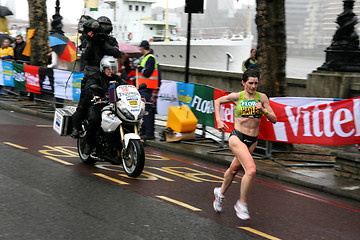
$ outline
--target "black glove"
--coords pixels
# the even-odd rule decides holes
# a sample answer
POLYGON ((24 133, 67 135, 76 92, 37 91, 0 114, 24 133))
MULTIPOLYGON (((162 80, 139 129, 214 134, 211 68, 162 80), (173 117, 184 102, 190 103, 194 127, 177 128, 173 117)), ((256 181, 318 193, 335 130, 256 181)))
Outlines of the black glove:
POLYGON ((94 103, 94 105, 102 103, 101 97, 97 96, 94 96, 92 100, 90 101, 94 103))

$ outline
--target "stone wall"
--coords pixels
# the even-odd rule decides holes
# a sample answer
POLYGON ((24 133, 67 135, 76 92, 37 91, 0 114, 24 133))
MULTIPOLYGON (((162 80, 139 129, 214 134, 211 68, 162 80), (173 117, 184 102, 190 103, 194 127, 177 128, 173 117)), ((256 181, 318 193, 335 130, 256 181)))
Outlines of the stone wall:
POLYGON ((306 91, 306 96, 313 97, 335 98, 346 99, 355 97, 360 96, 360 73, 339 72, 321 71, 315 71, 308 75, 306 91))
MULTIPOLYGON (((336 98, 341 98, 345 99, 360 96, 360 73, 343 73, 335 72, 315 71, 312 73, 308 74, 308 79, 287 78, 287 96, 296 97, 313 97, 336 98)), ((242 74, 238 73, 218 71, 212 70, 198 69, 190 68, 189 82, 207 85, 226 91, 232 92, 241 90, 241 78, 242 74)), ((161 65, 162 73, 162 79, 184 82, 186 77, 184 75, 185 71, 184 67, 180 67, 161 65)), ((261 80, 260 82, 260 88, 261 86, 261 80)))
POLYGON ((340 177, 349 178, 360 181, 360 154, 358 153, 336 153, 336 158, 335 162, 334 175, 340 177))
MULTIPOLYGON (((238 73, 218 71, 214 70, 208 70, 191 68, 189 76, 189 83, 193 83, 202 84, 210 86, 226 91, 238 91, 241 87, 241 80, 242 74, 238 73)), ((185 81, 185 67, 180 67, 161 65, 161 69, 162 79, 183 82, 185 81)))

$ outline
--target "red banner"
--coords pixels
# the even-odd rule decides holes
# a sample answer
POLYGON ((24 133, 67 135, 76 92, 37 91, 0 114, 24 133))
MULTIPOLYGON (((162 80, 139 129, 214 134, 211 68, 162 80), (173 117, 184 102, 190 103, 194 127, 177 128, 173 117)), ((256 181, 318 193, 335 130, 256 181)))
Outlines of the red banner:
POLYGON ((28 65, 24 65, 25 76, 26 84, 26 91, 34 93, 41 93, 40 90, 40 82, 39 71, 39 67, 35 66, 28 65))
POLYGON ((270 104, 277 117, 277 124, 272 124, 263 116, 260 128, 259 138, 264 140, 284 142, 304 144, 325 145, 348 145, 360 143, 360 97, 341 101, 313 106, 303 107, 296 107, 284 105, 271 101, 270 104))

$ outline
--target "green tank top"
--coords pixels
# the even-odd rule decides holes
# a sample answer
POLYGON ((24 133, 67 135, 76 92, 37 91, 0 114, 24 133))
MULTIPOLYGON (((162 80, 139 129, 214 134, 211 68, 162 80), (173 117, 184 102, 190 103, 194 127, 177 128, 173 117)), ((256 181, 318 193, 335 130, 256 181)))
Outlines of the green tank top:
POLYGON ((259 92, 255 92, 255 96, 253 100, 248 100, 245 95, 244 91, 242 91, 241 93, 240 91, 240 96, 234 109, 235 117, 239 118, 240 117, 257 118, 261 118, 262 116, 262 112, 255 107, 256 102, 261 102, 261 100, 259 92))

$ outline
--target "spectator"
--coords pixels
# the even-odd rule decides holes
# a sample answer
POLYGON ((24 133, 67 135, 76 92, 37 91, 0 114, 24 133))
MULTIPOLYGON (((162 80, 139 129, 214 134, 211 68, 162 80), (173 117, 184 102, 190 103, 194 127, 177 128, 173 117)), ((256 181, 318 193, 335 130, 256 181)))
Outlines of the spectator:
MULTIPOLYGON (((52 49, 51 52, 47 54, 49 58, 49 61, 47 67, 50 68, 54 68, 58 69, 67 70, 67 62, 59 57, 52 49)), ((55 97, 55 108, 61 108, 63 107, 64 99, 59 98, 55 97)), ((48 45, 50 48, 50 43, 48 40, 48 45)))
MULTIPOLYGON (((49 59, 49 64, 46 66, 49 68, 53 68, 66 70, 67 68, 67 64, 65 60, 59 58, 57 54, 56 54, 52 49, 50 53, 48 53, 49 59)), ((50 44, 48 40, 48 44, 50 47, 50 44)))
POLYGON ((147 84, 147 89, 140 89, 139 91, 142 97, 146 99, 145 111, 149 113, 145 115, 143 119, 144 120, 140 130, 140 135, 142 140, 151 140, 155 139, 154 131, 155 113, 155 104, 152 103, 153 93, 158 91, 160 78, 159 71, 159 65, 154 56, 151 49, 148 41, 145 40, 140 43, 139 47, 143 55, 140 62, 138 66, 138 76, 137 81, 139 86, 143 83, 147 84))
POLYGON ((23 56, 23 51, 26 45, 26 43, 21 35, 17 35, 14 49, 14 58, 16 62, 21 63, 28 63, 30 59, 28 56, 24 55, 23 56))
POLYGON ((5 38, 3 41, 3 42, 0 49, 0 58, 3 60, 9 60, 13 59, 14 55, 14 50, 11 46, 10 48, 10 40, 5 38))
POLYGON ((136 86, 136 82, 135 84, 136 78, 136 72, 134 68, 132 67, 132 63, 129 58, 127 58, 124 63, 124 64, 121 68, 120 72, 119 72, 122 79, 126 81, 129 85, 133 85, 136 86))
POLYGON ((254 49, 251 49, 251 56, 247 59, 244 61, 243 62, 242 67, 242 71, 244 72, 249 69, 256 69, 257 60, 256 55, 256 51, 258 50, 254 49))

